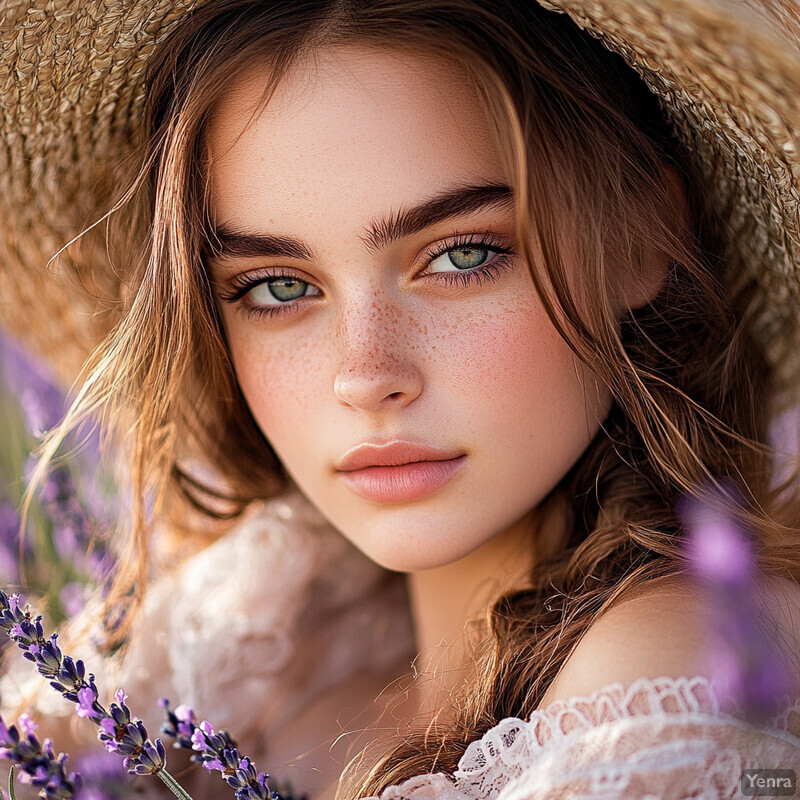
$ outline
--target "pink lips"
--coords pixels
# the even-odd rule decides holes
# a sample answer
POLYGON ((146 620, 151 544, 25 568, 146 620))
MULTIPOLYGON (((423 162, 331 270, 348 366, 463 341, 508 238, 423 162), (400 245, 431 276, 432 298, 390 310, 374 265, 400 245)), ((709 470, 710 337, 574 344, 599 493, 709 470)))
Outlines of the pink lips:
POLYGON ((466 461, 466 455, 438 450, 427 446, 395 441, 384 444, 365 443, 350 450, 337 465, 337 472, 353 492, 367 500, 386 503, 413 501, 426 496, 447 483, 459 471, 466 461))

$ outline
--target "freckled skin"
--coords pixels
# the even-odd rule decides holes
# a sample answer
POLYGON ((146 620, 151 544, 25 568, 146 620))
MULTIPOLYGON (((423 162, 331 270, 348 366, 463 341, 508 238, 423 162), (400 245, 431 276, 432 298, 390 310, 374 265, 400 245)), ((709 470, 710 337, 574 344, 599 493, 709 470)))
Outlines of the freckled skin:
POLYGON ((482 105, 463 75, 445 62, 396 52, 348 46, 320 52, 291 70, 262 114, 247 125, 266 76, 258 68, 239 79, 216 111, 210 128, 212 203, 216 221, 239 231, 297 237, 308 244, 316 258, 302 263, 286 259, 238 259, 210 265, 215 275, 245 273, 267 266, 299 269, 321 294, 303 298, 292 312, 276 318, 251 318, 233 303, 219 301, 238 381, 257 421, 296 483, 333 524, 374 560, 392 569, 411 571, 453 563, 513 526, 540 502, 579 457, 608 411, 609 399, 578 364, 544 313, 523 260, 518 256, 492 280, 464 288, 433 280, 422 257, 432 244, 453 236, 494 233, 514 239, 513 210, 492 208, 451 219, 376 252, 367 250, 361 235, 370 221, 418 204, 456 185, 507 183, 482 105), (414 502, 380 504, 357 497, 336 475, 335 465, 349 449, 374 437, 412 440, 467 456, 464 468, 446 486, 414 502))

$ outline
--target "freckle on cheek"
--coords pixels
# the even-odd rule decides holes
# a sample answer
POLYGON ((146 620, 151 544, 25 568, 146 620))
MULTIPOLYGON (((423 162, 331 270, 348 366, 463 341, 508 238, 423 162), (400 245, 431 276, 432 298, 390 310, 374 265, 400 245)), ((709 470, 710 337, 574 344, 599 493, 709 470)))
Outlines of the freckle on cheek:
POLYGON ((515 309, 503 309, 485 320, 480 324, 466 325, 467 341, 472 340, 472 347, 467 349, 466 370, 479 371, 485 376, 494 374, 495 380, 486 383, 486 388, 492 391, 501 387, 506 391, 517 385, 524 387, 541 382, 549 372, 562 370, 561 359, 569 357, 555 345, 561 341, 551 326, 537 315, 515 309), (471 337, 469 328, 473 329, 471 337))
POLYGON ((289 345, 285 342, 281 343, 280 349, 273 349, 265 345, 241 353, 237 361, 237 375, 246 397, 251 404, 256 417, 263 417, 265 412, 271 416, 278 416, 284 413, 291 414, 298 411, 311 411, 308 387, 318 380, 319 363, 314 348, 307 342, 300 341, 289 345))

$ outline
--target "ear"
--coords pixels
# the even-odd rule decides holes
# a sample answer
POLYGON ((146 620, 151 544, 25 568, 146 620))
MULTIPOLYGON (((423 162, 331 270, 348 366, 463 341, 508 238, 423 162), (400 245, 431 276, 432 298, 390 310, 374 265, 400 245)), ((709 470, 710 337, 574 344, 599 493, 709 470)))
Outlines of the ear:
MULTIPOLYGON (((638 309, 652 302, 661 290, 668 275, 672 259, 668 253, 652 244, 645 243, 640 270, 623 272, 619 289, 620 311, 638 309)), ((688 235, 689 225, 689 211, 687 199, 679 176, 674 168, 664 165, 662 170, 668 196, 664 205, 665 223, 676 239, 682 239, 688 235)))

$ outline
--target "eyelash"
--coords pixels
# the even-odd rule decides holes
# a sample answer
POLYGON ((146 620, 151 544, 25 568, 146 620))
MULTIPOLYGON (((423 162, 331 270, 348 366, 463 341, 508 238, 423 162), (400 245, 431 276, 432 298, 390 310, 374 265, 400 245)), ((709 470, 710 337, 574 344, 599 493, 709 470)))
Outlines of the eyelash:
MULTIPOLYGON (((481 286, 485 280, 496 281, 501 272, 510 267, 513 251, 502 244, 502 240, 490 234, 475 234, 463 235, 455 234, 447 240, 437 243, 422 253, 428 267, 438 257, 450 251, 465 247, 473 246, 486 249, 494 256, 492 260, 473 268, 456 271, 428 273, 448 286, 466 288, 473 285, 481 286)), ((225 302, 236 303, 241 311, 254 318, 275 318, 285 313, 293 311, 297 304, 297 300, 271 305, 256 305, 247 303, 246 296, 254 287, 272 280, 283 278, 301 279, 294 275, 283 272, 271 272, 267 270, 258 273, 240 274, 231 279, 232 290, 219 292, 220 299, 225 302)))

